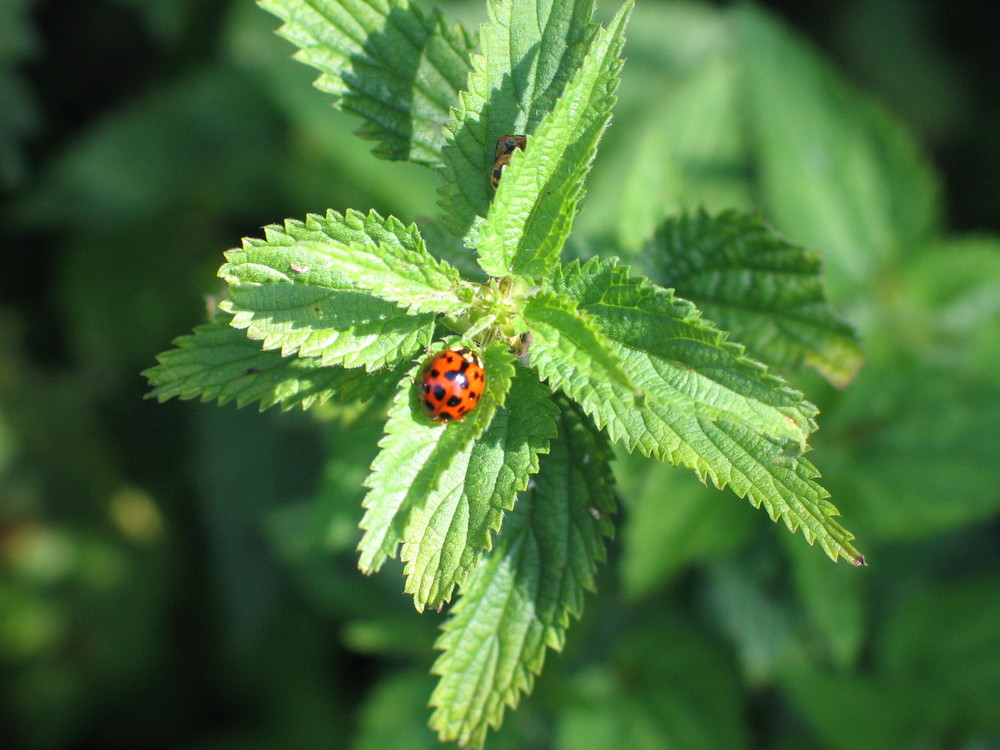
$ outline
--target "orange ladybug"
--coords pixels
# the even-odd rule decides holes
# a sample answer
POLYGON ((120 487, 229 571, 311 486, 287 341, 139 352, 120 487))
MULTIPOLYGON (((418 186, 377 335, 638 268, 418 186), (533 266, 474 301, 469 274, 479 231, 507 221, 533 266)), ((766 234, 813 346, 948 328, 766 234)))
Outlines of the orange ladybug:
POLYGON ((444 422, 460 421, 477 406, 485 388, 485 373, 482 361, 478 354, 469 348, 462 348, 443 350, 431 357, 422 369, 420 375, 420 403, 426 415, 435 421, 444 422))

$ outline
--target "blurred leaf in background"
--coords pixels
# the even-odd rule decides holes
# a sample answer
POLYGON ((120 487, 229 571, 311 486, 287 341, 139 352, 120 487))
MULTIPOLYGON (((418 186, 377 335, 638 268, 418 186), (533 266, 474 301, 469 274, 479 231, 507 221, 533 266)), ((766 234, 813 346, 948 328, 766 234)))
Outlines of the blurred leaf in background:
POLYGON ((25 152, 25 142, 39 126, 39 115, 37 103, 30 86, 23 73, 24 64, 39 55, 38 41, 29 16, 32 4, 31 0, 10 0, 0 5, 0 28, 5 29, 0 39, 0 101, 4 102, 0 114, 0 189, 7 190, 15 188, 26 176, 28 167, 25 152))

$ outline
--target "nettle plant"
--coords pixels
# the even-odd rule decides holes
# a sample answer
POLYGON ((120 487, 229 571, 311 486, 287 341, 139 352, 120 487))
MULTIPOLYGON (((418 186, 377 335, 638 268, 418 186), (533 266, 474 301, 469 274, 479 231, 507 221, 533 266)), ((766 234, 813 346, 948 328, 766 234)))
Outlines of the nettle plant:
POLYGON ((147 374, 158 400, 175 397, 309 408, 329 400, 391 402, 380 450, 366 482, 359 567, 370 574, 398 555, 405 566, 405 587, 418 610, 440 609, 459 592, 438 644, 432 725, 443 739, 476 746, 531 687, 549 648, 559 649, 595 578, 615 509, 610 443, 694 470, 701 479, 732 490, 837 558, 864 565, 804 453, 818 409, 748 352, 777 366, 811 365, 838 386, 849 382, 860 360, 855 335, 828 309, 816 253, 783 240, 752 214, 686 215, 666 221, 638 260, 674 288, 657 285, 612 257, 560 260, 598 144, 612 116, 630 1, 603 27, 592 22, 590 0, 492 0, 478 40, 434 12, 426 15, 403 0, 262 0, 261 5, 285 21, 280 32, 299 47, 299 58, 323 72, 316 84, 365 121, 361 136, 378 141, 378 156, 428 165, 441 173, 441 224, 405 225, 394 218, 351 211, 288 221, 228 252, 219 274, 229 286, 216 320, 179 339, 147 374), (483 395, 463 419, 446 424, 429 419, 421 407, 421 370, 433 352, 461 347, 477 353, 486 374, 483 395), (507 154, 494 192, 497 139, 523 133, 527 144, 507 154), (713 323, 688 298, 702 302, 713 323))

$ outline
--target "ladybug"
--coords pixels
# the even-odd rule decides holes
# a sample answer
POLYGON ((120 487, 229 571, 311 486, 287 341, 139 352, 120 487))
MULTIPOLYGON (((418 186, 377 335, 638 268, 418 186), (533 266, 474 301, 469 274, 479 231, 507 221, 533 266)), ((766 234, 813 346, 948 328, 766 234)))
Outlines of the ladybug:
POLYGON ((485 374, 481 358, 469 348, 462 347, 442 351, 434 355, 423 367, 420 374, 420 403, 427 416, 433 420, 444 423, 461 420, 477 406, 485 386, 485 374))
POLYGON ((526 144, 526 136, 522 135, 503 135, 498 138, 495 151, 495 162, 491 171, 491 184, 494 190, 496 190, 505 167, 510 163, 511 155, 515 150, 519 149, 523 150, 526 144))

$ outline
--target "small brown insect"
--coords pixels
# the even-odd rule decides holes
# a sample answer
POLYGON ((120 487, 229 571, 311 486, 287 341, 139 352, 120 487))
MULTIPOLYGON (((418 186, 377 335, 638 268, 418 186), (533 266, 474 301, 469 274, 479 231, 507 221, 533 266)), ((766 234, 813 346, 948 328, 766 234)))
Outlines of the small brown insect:
POLYGON ((504 168, 510 163, 511 155, 509 154, 504 154, 496 160, 491 172, 491 183, 493 190, 497 190, 504 168))
POLYGON ((511 154, 516 149, 524 149, 526 142, 526 135, 502 135, 497 140, 495 152, 495 160, 506 154, 511 154))
POLYGON ((515 150, 519 149, 523 150, 526 144, 526 136, 522 135, 503 135, 498 138, 495 151, 495 162, 491 171, 491 185, 495 191, 498 187, 499 181, 502 175, 504 168, 510 163, 511 155, 515 150))

